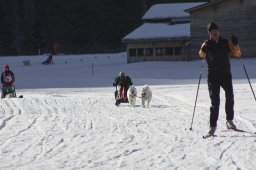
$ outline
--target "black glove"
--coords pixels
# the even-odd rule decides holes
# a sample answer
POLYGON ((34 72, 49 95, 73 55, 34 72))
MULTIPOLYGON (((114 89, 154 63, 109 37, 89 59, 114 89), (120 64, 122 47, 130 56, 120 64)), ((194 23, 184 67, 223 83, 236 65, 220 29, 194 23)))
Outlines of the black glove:
POLYGON ((231 40, 233 44, 234 45, 238 45, 238 38, 234 35, 232 33, 231 40))
POLYGON ((201 49, 204 53, 206 53, 208 49, 208 44, 207 46, 208 41, 207 40, 202 44, 201 49))
POLYGON ((113 86, 117 86, 116 82, 113 82, 113 86))

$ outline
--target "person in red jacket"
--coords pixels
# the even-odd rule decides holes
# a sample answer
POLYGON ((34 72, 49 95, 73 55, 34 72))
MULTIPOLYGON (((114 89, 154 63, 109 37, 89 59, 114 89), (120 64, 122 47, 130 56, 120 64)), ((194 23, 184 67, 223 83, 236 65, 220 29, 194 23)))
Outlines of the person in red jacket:
POLYGON ((4 98, 8 92, 12 92, 13 91, 12 87, 13 89, 13 84, 15 81, 15 77, 14 73, 10 70, 8 65, 6 63, 4 66, 4 70, 2 74, 1 75, 1 83, 3 84, 2 89, 2 93, 1 98, 4 98))

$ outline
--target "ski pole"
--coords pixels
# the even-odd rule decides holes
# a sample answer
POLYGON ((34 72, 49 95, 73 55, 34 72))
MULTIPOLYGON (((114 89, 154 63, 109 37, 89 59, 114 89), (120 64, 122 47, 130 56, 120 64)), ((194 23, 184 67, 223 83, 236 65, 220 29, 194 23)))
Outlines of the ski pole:
POLYGON ((199 90, 201 79, 204 66, 204 59, 203 59, 200 73, 198 84, 196 95, 194 107, 192 118, 192 120, 190 130, 192 130, 192 128, 194 117, 195 111, 197 100, 199 90))
POLYGON ((255 100, 256 102, 256 97, 253 89, 249 78, 248 74, 246 70, 246 68, 243 62, 243 68, 244 70, 248 81, 252 92, 255 100))

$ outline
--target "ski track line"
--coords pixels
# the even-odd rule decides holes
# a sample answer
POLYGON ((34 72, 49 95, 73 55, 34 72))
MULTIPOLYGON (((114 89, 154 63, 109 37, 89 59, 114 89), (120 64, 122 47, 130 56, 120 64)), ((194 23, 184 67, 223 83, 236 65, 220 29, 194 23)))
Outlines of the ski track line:
POLYGON ((243 122, 244 122, 244 123, 252 133, 256 133, 256 129, 254 125, 253 126, 253 122, 252 124, 248 119, 244 118, 241 116, 236 116, 237 119, 243 122))
MULTIPOLYGON (((160 105, 156 107, 162 109, 156 113, 156 112, 151 109, 155 109, 156 106, 148 108, 142 108, 141 106, 133 108, 130 107, 129 104, 123 104, 128 108, 130 109, 130 114, 134 116, 135 119, 127 119, 125 126, 129 125, 131 125, 127 127, 131 127, 132 124, 133 126, 137 128, 133 130, 135 132, 133 132, 135 139, 142 134, 147 134, 145 140, 147 148, 143 148, 151 152, 147 152, 148 156, 144 156, 146 157, 141 159, 149 159, 151 163, 149 163, 152 168, 155 166, 156 168, 158 164, 153 161, 160 159, 164 159, 163 156, 169 158, 167 159, 172 160, 173 158, 163 149, 168 146, 168 141, 165 145, 164 148, 159 148, 155 146, 158 146, 154 143, 157 143, 153 137, 154 135, 155 137, 158 141, 158 137, 155 135, 159 133, 159 129, 156 127, 160 125, 163 123, 156 123, 154 122, 158 122, 157 114, 161 114, 162 110, 166 108, 161 105, 160 105), (155 158, 157 154, 155 153, 161 153, 162 156, 155 158), (147 124, 146 128, 143 126, 147 124), (154 134, 151 133, 153 132, 154 134)), ((118 109, 122 110, 125 108, 121 107, 123 108, 118 107, 118 109)), ((159 162, 166 163, 165 161, 161 161, 159 162)), ((165 138, 168 137, 165 134, 165 138)), ((161 132, 160 132, 161 135, 163 133, 161 132)), ((138 166, 140 165, 136 165, 134 166, 138 166)), ((165 118, 164 121, 166 122, 165 118)))
MULTIPOLYGON (((21 167, 29 169, 37 167, 45 167, 44 162, 52 163, 54 169, 67 168, 73 167, 79 169, 93 168, 98 169, 103 169, 111 167, 118 169, 141 169, 145 168, 160 169, 164 168, 183 169, 190 167, 192 162, 199 161, 192 156, 196 154, 204 154, 200 158, 208 157, 218 162, 216 166, 207 166, 218 168, 218 165, 226 165, 230 168, 246 169, 239 160, 239 153, 232 155, 229 154, 238 147, 243 146, 245 151, 247 147, 253 148, 253 141, 249 141, 244 145, 242 138, 237 140, 233 138, 229 139, 225 138, 210 139, 203 143, 198 144, 198 137, 203 128, 194 132, 190 132, 186 127, 190 121, 189 111, 192 106, 181 100, 170 96, 165 96, 160 90, 158 95, 154 95, 151 104, 149 108, 143 108, 139 105, 132 109, 128 104, 122 104, 118 107, 114 106, 113 100, 109 100, 110 96, 99 97, 81 97, 77 98, 72 96, 63 97, 50 95, 38 98, 33 94, 31 98, 19 100, 8 101, 0 107, 14 117, 6 121, 0 132, 15 123, 19 117, 26 121, 12 138, 8 138, 7 142, 0 146, 2 153, 8 154, 7 150, 1 149, 11 145, 10 141, 17 137, 23 139, 22 136, 32 132, 35 138, 34 140, 21 142, 16 144, 28 143, 22 148, 13 147, 16 151, 16 157, 4 166, 0 164, 0 168, 4 168, 9 169, 13 168, 18 169, 21 167)), ((204 121, 209 117, 202 114, 203 107, 198 111, 197 118, 197 126, 201 127, 205 127, 204 121)), ((254 126, 247 120, 239 119, 245 126, 254 126)), ((247 156, 250 160, 254 159, 243 151, 242 156, 247 156)), ((9 118, 6 114, 3 119, 9 118)), ((248 164, 253 165, 252 160, 248 164)))
POLYGON ((221 140, 215 144, 215 149, 213 150, 208 151, 209 155, 210 156, 208 157, 213 156, 214 159, 216 159, 216 163, 215 167, 218 168, 224 167, 223 166, 224 163, 227 169, 251 169, 247 167, 252 167, 253 165, 252 161, 250 160, 254 158, 248 157, 246 150, 248 149, 246 143, 242 143, 238 142, 235 140, 221 140), (239 152, 237 149, 239 146, 241 149, 241 145, 245 152, 239 152), (240 160, 242 155, 242 157, 247 157, 245 162, 241 162, 240 160), (209 153, 213 153, 211 152, 217 153, 219 153, 215 155, 209 153), (248 164, 248 166, 245 165, 248 164))
MULTIPOLYGON (((114 155, 107 159, 106 161, 104 157, 103 158, 104 161, 99 161, 101 162, 94 161, 94 166, 90 166, 93 167, 104 167, 105 164, 111 164, 116 165, 114 166, 118 168, 123 167, 127 167, 127 162, 129 159, 129 155, 138 153, 138 151, 142 150, 135 145, 133 144, 135 143, 137 138, 142 134, 143 134, 141 130, 138 130, 138 124, 139 126, 141 122, 138 116, 134 117, 134 109, 138 109, 136 108, 131 108, 126 104, 122 104, 118 107, 114 106, 113 101, 110 103, 102 104, 106 107, 101 107, 100 111, 95 111, 99 113, 105 112, 109 113, 109 112, 114 114, 106 114, 106 119, 109 119, 113 121, 109 126, 110 128, 110 136, 113 136, 118 135, 120 140, 117 140, 117 142, 108 142, 108 144, 104 146, 103 150, 105 150, 105 154, 110 155, 114 155), (116 150, 119 153, 115 153, 116 150), (139 122, 139 124, 137 123, 135 122, 139 122), (135 129, 133 128, 136 127, 135 129)), ((133 163, 129 163, 129 168, 131 167, 132 168, 134 164, 133 163)))
MULTIPOLYGON (((114 117, 123 113, 120 111, 118 107, 117 109, 119 110, 115 113, 116 106, 112 103, 108 103, 108 100, 104 99, 106 100, 101 100, 101 105, 105 106, 103 107, 96 106, 98 109, 95 108, 97 113, 100 115, 103 113, 102 117, 103 116, 106 116, 106 120, 107 119, 113 120, 105 126, 110 128, 108 129, 106 133, 110 135, 111 139, 111 141, 108 141, 105 145, 103 149, 105 151, 103 155, 113 155, 108 158, 106 158, 102 157, 103 160, 99 162, 95 162, 96 166, 97 165, 101 164, 104 168, 104 165, 111 164, 118 168, 122 167, 123 161, 123 157, 129 155, 127 150, 124 149, 124 146, 121 145, 123 142, 128 144, 132 142, 134 138, 133 136, 126 136, 127 132, 127 127, 129 130, 129 127, 127 123, 128 119, 123 119, 119 117, 114 117), (112 141, 114 139, 116 135, 120 136, 117 138, 119 138, 116 142, 112 141), (114 113, 110 115, 108 114, 104 114, 105 112, 110 113, 114 113), (118 153, 115 152, 118 151, 118 153), (121 136, 118 135, 120 134, 121 136)), ((102 132, 103 135, 106 132, 102 132)), ((126 113, 129 114, 131 113, 126 113)))
MULTIPOLYGON (((46 100, 44 100, 44 108, 43 112, 50 115, 50 117, 49 121, 53 123, 54 125, 52 128, 47 131, 48 136, 46 138, 51 140, 48 142, 53 142, 56 147, 57 148, 48 147, 47 150, 45 157, 40 159, 49 159, 61 153, 61 152, 65 152, 65 147, 69 147, 69 145, 64 144, 66 143, 70 143, 71 145, 76 138, 78 133, 76 131, 76 125, 74 124, 78 123, 77 126, 80 126, 77 120, 79 119, 75 120, 76 111, 74 111, 72 105, 70 110, 64 105, 60 102, 59 98, 51 98, 51 97, 46 100), (71 126, 75 126, 73 130, 71 126), (70 136, 73 135, 73 137, 70 136), (74 129, 74 134, 73 132, 74 129)), ((69 98, 67 98, 67 100, 72 100, 69 98)))
MULTIPOLYGON (((78 151, 79 155, 83 155, 86 153, 86 150, 92 150, 93 153, 93 148, 90 148, 90 143, 94 141, 99 138, 96 134, 94 137, 94 133, 97 132, 97 119, 95 119, 95 115, 97 114, 97 111, 94 109, 98 107, 94 105, 98 104, 98 100, 93 98, 88 98, 88 97, 84 99, 86 102, 80 106, 80 110, 82 110, 78 112, 82 112, 82 117, 83 115, 81 122, 82 131, 80 133, 79 131, 75 134, 77 134, 76 140, 73 141, 74 144, 72 145, 79 145, 79 147, 77 150, 73 150, 77 153, 78 151), (83 107, 86 105, 88 107, 83 107)), ((91 163, 92 162, 90 158, 89 157, 88 163, 84 161, 79 161, 79 163, 77 163, 76 167, 88 167, 91 163)), ((73 157, 77 157, 78 156, 74 155, 73 157)))
POLYGON ((0 119, 0 130, 5 127, 7 122, 13 118, 13 115, 9 116, 5 118, 4 117, 1 121, 0 119))
POLYGON ((38 159, 38 161, 45 161, 45 159, 49 159, 48 160, 53 158, 55 161, 59 159, 58 156, 62 153, 66 152, 66 147, 73 147, 72 142, 72 141, 76 139, 77 133, 72 137, 69 135, 72 135, 72 131, 70 127, 71 125, 75 124, 74 120, 74 116, 77 113, 73 113, 74 115, 72 115, 72 110, 65 109, 66 106, 62 106, 62 104, 58 99, 47 98, 47 100, 43 99, 37 101, 36 103, 43 107, 41 107, 41 117, 43 117, 43 121, 45 119, 50 122, 48 123, 52 124, 50 128, 45 129, 41 129, 42 133, 44 130, 44 136, 41 141, 42 148, 43 148, 40 156, 36 156, 38 159), (64 117, 62 112, 63 110, 67 112, 64 117), (70 141, 70 145, 67 146, 65 143, 69 143, 70 141), (65 116, 68 116, 68 122, 67 119, 65 116))
MULTIPOLYGON (((32 108, 36 106, 37 110, 34 110, 35 114, 38 115, 39 122, 37 126, 36 127, 39 132, 40 132, 39 135, 41 139, 40 143, 37 145, 39 145, 41 150, 40 154, 37 155, 36 158, 41 159, 40 156, 38 155, 43 155, 41 156, 42 158, 44 154, 50 152, 48 151, 53 149, 52 148, 48 149, 46 145, 47 145, 47 140, 53 136, 49 133, 58 125, 56 124, 52 124, 51 122, 47 123, 49 128, 48 129, 44 129, 41 124, 42 118, 43 120, 47 120, 46 118, 48 114, 46 111, 45 107, 44 109, 45 104, 44 99, 40 98, 33 97, 32 100, 32 108), (39 106, 41 107, 38 107, 39 106)), ((30 108, 27 109, 30 110, 30 108)), ((34 161, 36 161, 35 159, 34 161)))
MULTIPOLYGON (((109 164, 110 164, 113 159, 114 161, 115 155, 114 157, 115 153, 111 153, 117 148, 116 146, 116 142, 112 142, 110 137, 110 142, 108 136, 113 136, 113 132, 118 129, 117 125, 115 126, 110 125, 114 122, 108 122, 110 121, 104 122, 110 118, 104 113, 109 110, 105 103, 104 97, 99 100, 101 101, 91 101, 93 104, 89 111, 93 111, 93 116, 92 114, 93 119, 91 121, 93 126, 91 130, 94 136, 94 132, 98 133, 97 137, 102 136, 101 138, 104 138, 104 134, 105 134, 105 138, 104 142, 98 147, 103 150, 102 151, 103 154, 99 155, 98 159, 89 158, 90 162, 89 167, 91 168, 100 167, 104 167, 104 165, 109 164), (108 158, 105 158, 106 155, 112 155, 108 158), (112 149, 111 147, 114 143, 114 148, 112 149), (105 128, 100 127, 105 125, 105 128), (113 131, 111 128, 112 126, 114 129, 113 131)), ((93 148, 92 147, 92 151, 96 154, 94 155, 98 155, 98 151, 93 148)), ((114 120, 112 116, 111 120, 114 120)), ((102 139, 98 139, 96 140, 100 140, 102 139)))
MULTIPOLYGON (((0 150, 2 150, 2 152, 6 153, 6 150, 7 146, 10 146, 12 141, 16 142, 14 141, 18 139, 17 137, 21 136, 22 137, 25 132, 30 131, 30 130, 34 125, 36 122, 36 118, 33 119, 33 120, 26 125, 25 126, 23 129, 20 130, 19 129, 17 133, 11 136, 9 136, 1 146, 1 148, 5 148, 0 150)), ((20 116, 23 111, 23 108, 19 108, 18 105, 20 105, 21 102, 18 101, 22 101, 21 99, 15 100, 17 99, 11 99, 7 102, 9 103, 9 107, 13 108, 13 117, 16 119, 20 119, 18 118, 22 116, 20 116)), ((32 144, 25 145, 20 152, 15 155, 15 156, 20 157, 22 157, 25 152, 30 148, 33 146, 33 142, 32 144)), ((8 167, 8 165, 5 166, 8 167)), ((10 164, 12 164, 11 162, 10 164)), ((13 120, 14 122, 14 119, 13 120)))
POLYGON ((2 112, 4 118, 0 120, 1 121, 0 124, 0 130, 4 128, 6 126, 7 122, 11 120, 14 117, 15 113, 15 109, 14 111, 12 101, 9 101, 5 99, 2 99, 1 102, 1 108, 3 109, 2 112), (5 116, 7 117, 4 117, 5 116))
MULTIPOLYGON (((2 106, 4 110, 4 115, 8 116, 4 118, 3 118, 2 122, 0 126, 0 132, 2 132, 6 130, 4 129, 7 125, 8 122, 10 122, 10 124, 14 124, 11 122, 15 120, 12 120, 21 114, 21 109, 17 107, 17 106, 13 100, 14 99, 8 99, 10 100, 3 99, 2 102, 2 106)), ((9 138, 4 140, 4 143, 0 144, 1 147, 4 147, 11 139, 20 135, 26 128, 22 131, 20 131, 14 135, 10 134, 8 134, 9 138)), ((6 135, 3 137, 7 137, 6 135)))
MULTIPOLYGON (((188 128, 190 126, 192 115, 193 110, 193 106, 175 97, 166 96, 162 95, 155 96, 155 98, 156 98, 167 106, 168 112, 174 116, 173 119, 178 119, 182 118, 183 119, 179 120, 181 124, 178 125, 180 126, 175 129, 183 130, 182 131, 182 133, 186 133, 190 132, 188 128), (184 115, 185 116, 180 116, 180 113, 183 113, 184 115), (179 127, 181 127, 185 127, 181 129, 180 129, 179 127), (177 115, 176 111, 177 113, 178 111, 179 115, 177 115), (190 109, 191 107, 191 111, 190 109)), ((207 109, 208 108, 202 107, 198 107, 196 113, 194 120, 194 125, 196 120, 198 124, 198 120, 200 121, 199 123, 200 126, 204 126, 204 123, 207 122, 208 117, 202 114, 202 109, 205 113, 207 109)), ((199 135, 203 132, 198 132, 197 130, 197 134, 199 135)), ((178 134, 181 134, 181 132, 178 132, 178 134)))
MULTIPOLYGON (((185 143, 190 143, 191 148, 189 147, 181 147, 181 149, 179 153, 184 153, 184 154, 179 156, 182 158, 179 158, 185 160, 190 159, 190 155, 186 153, 190 153, 192 151, 189 149, 194 148, 193 145, 197 148, 196 146, 198 145, 198 139, 194 138, 184 138, 184 140, 182 136, 180 136, 180 132, 177 133, 177 134, 180 138, 178 143, 182 143, 183 139, 185 143)), ((160 97, 160 101, 161 99, 165 99, 162 103, 165 101, 167 101, 165 102, 171 101, 173 106, 177 102, 183 102, 175 99, 173 99, 165 100, 169 97, 160 97)), ((184 105, 181 106, 184 106, 182 109, 184 110, 180 110, 179 113, 184 113, 184 111, 186 115, 187 109, 189 107, 186 107, 184 105)), ((230 149, 231 148, 227 148, 221 153, 220 154, 220 158, 223 158, 223 155, 225 155, 226 151, 230 149)), ((183 125, 186 126, 187 121, 188 121, 185 117, 183 125)), ((187 129, 183 130, 184 129, 180 129, 184 132, 182 133, 186 133, 187 129)), ((170 106, 169 108, 168 108, 172 113, 170 106)), ((199 132, 197 132, 197 137, 199 134, 199 132)), ((199 150, 195 152, 202 152, 199 150)), ((179 148, 176 148, 176 150, 179 150, 179 148)), ((175 165, 178 167, 179 167, 179 165, 175 165)), ((185 168, 186 168, 185 164, 184 167, 185 168)), ((207 146, 202 147, 204 148, 207 146)), ((202 153, 204 153, 203 150, 202 153)), ((232 146, 231 144, 230 147, 232 146)), ((202 120, 201 118, 200 120, 202 120)), ((179 160, 178 162, 180 162, 179 160)))
MULTIPOLYGON (((113 115, 114 114, 108 115, 106 114, 109 119, 110 119, 112 124, 114 124, 110 126, 114 129, 110 131, 113 137, 114 135, 114 133, 123 133, 121 132, 125 130, 120 128, 124 128, 118 124, 118 120, 120 120, 113 115)), ((118 168, 122 167, 123 161, 123 155, 121 154, 117 155, 114 153, 113 157, 110 158, 105 162, 112 161, 114 162, 116 159, 116 164, 113 165, 117 168, 118 168)), ((110 142, 105 146, 111 148, 107 150, 106 151, 107 154, 111 154, 117 148, 119 148, 118 144, 120 143, 116 142, 115 142, 113 146, 111 145, 114 143, 110 142)), ((109 107, 105 107, 100 109, 100 112, 105 113, 103 112, 112 113, 114 112, 114 110, 109 108, 111 108, 111 104, 109 107)), ((108 105, 105 100, 105 103, 103 105, 107 106, 108 105)), ((119 110, 117 113, 118 114, 120 114, 119 110)), ((112 107, 115 107, 113 103, 112 107)), ((129 140, 132 141, 133 139, 129 140)), ((124 135, 121 136, 124 137, 124 135)), ((125 123, 127 123, 126 121, 125 123)))
MULTIPOLYGON (((66 111, 72 115, 73 115, 73 118, 70 118, 74 121, 69 125, 71 126, 72 125, 75 130, 76 131, 72 131, 71 128, 67 128, 68 131, 71 131, 66 135, 70 134, 69 133, 74 134, 72 138, 68 137, 68 135, 63 142, 63 139, 61 143, 68 143, 68 145, 63 144, 64 148, 62 148, 62 154, 67 155, 72 158, 78 157, 77 152, 81 152, 79 153, 83 155, 84 150, 89 149, 84 147, 86 144, 84 142, 90 142, 93 137, 94 129, 95 128, 97 128, 93 115, 95 115, 95 111, 92 112, 90 111, 94 109, 94 105, 99 102, 97 100, 86 98, 82 98, 82 99, 74 103, 74 108, 78 109, 66 111), (84 117, 77 117, 77 119, 74 119, 74 115, 79 115, 79 114, 83 116, 84 117), (73 152, 71 153, 65 149, 66 148, 72 148, 73 152), (83 109, 85 105, 90 107, 87 108, 88 110, 83 109), (87 100, 85 104, 83 104, 83 100, 87 100), (79 127, 76 126, 81 126, 82 128, 81 130, 79 127), (82 141, 82 139, 87 139, 84 141, 82 141), (85 121, 86 123, 83 122, 85 121), (82 131, 85 130, 84 132, 82 131), (77 144, 80 143, 82 144, 77 144), (76 147, 79 146, 78 148, 76 147)), ((62 160, 58 156, 61 152, 57 153, 57 151, 55 154, 52 154, 46 158, 48 159, 52 159, 52 157, 55 162, 57 161, 58 162, 62 160)), ((70 161, 66 161, 62 166, 63 168, 67 166, 68 166, 69 162, 70 161)), ((85 167, 86 163, 85 165, 79 165, 79 167, 85 167)), ((98 138, 97 135, 96 138, 98 138)))
POLYGON ((42 111, 42 115, 43 115, 47 114, 50 119, 49 120, 50 122, 54 122, 59 129, 64 132, 67 130, 65 129, 67 128, 63 127, 60 123, 59 124, 57 119, 59 115, 57 112, 55 112, 54 108, 57 106, 54 105, 57 105, 57 104, 56 100, 55 100, 51 98, 47 97, 47 98, 42 99, 42 101, 40 105, 40 107, 42 111), (55 106, 55 107, 52 107, 54 106, 55 106))
MULTIPOLYGON (((34 106, 40 106, 37 114, 40 116, 40 122, 38 123, 37 130, 41 133, 39 134, 41 141, 40 139, 40 143, 37 144, 39 145, 41 151, 33 156, 34 157, 36 158, 31 163, 38 161, 43 160, 48 153, 53 152, 54 152, 55 148, 52 148, 52 146, 48 147, 47 144, 53 141, 58 144, 56 144, 57 147, 60 142, 61 144, 62 139, 57 136, 59 136, 57 132, 57 134, 51 133, 57 131, 54 129, 58 129, 62 131, 65 131, 64 128, 59 125, 56 119, 57 119, 57 113, 54 112, 54 107, 55 109, 56 105, 49 105, 48 101, 49 99, 52 103, 52 98, 46 97, 45 98, 41 98, 37 99, 34 100, 34 106), (45 129, 45 127, 41 127, 41 123, 44 123, 41 121, 46 121, 44 120, 48 121, 46 122, 48 125, 48 129, 45 129)), ((56 104, 55 101, 54 104, 56 104)))
POLYGON ((166 152, 166 148, 168 147, 168 142, 166 141, 173 140, 171 135, 167 135, 162 131, 170 125, 168 121, 166 121, 165 114, 162 115, 162 113, 166 113, 165 111, 167 106, 163 106, 162 103, 156 103, 153 99, 149 108, 144 108, 140 107, 140 109, 136 110, 137 114, 136 117, 141 117, 142 120, 145 120, 145 124, 147 128, 148 129, 140 128, 143 130, 148 134, 148 137, 146 143, 147 148, 146 149, 148 152, 148 158, 145 157, 144 159, 148 159, 149 164, 148 166, 152 168, 158 168, 160 164, 166 164, 165 158, 166 159, 167 158, 172 161, 172 157, 166 152), (159 142, 164 144, 160 146, 157 146, 159 142), (164 126, 163 129, 158 128, 164 126), (141 114, 140 112, 143 111, 145 112, 141 114), (159 139, 164 139, 160 142, 159 139), (161 136, 163 137, 158 137, 161 136))
MULTIPOLYGON (((219 122, 221 122, 220 127, 219 125, 218 129, 222 129, 226 127, 225 123, 226 121, 226 115, 224 105, 224 103, 221 103, 220 107, 220 111, 219 122)), ((246 130, 247 129, 249 128, 252 132, 256 132, 256 129, 251 122, 246 119, 245 119, 240 116, 236 116, 236 113, 235 116, 235 120, 239 120, 239 119, 243 121, 247 126, 246 130)), ((221 101, 225 101, 225 98, 224 93, 222 90, 220 97, 221 97, 221 101)), ((198 115, 197 113, 199 112, 198 109, 201 108, 206 108, 206 107, 201 107, 197 106, 196 110, 196 115, 197 116, 199 116, 202 114, 198 115)), ((174 98, 176 98, 176 95, 179 93, 175 94, 174 93, 174 98)), ((178 97, 177 100, 179 100, 184 103, 185 102, 181 101, 178 97)), ((208 109, 209 108, 207 108, 207 112, 209 112, 208 109)), ((189 87, 185 89, 191 88, 192 87, 189 87)), ((199 89, 202 90, 206 90, 204 89, 199 89)), ((249 89, 245 90, 245 91, 249 91, 247 90, 249 89)), ((184 104, 188 104, 190 103, 186 103, 184 104)), ((199 101, 196 102, 199 103, 199 101)), ((165 91, 167 91, 166 89, 165 91)))
MULTIPOLYGON (((47 106, 47 102, 46 102, 43 100, 33 100, 33 99, 31 100, 35 103, 31 106, 41 106, 39 113, 37 109, 37 115, 41 115, 40 116, 46 113, 47 114, 53 114, 53 111, 50 109, 44 109, 50 106, 47 106)), ((35 118, 33 122, 26 128, 21 130, 15 135, 10 138, 9 139, 16 137, 20 135, 27 130, 29 130, 35 123, 36 125, 36 119, 38 118, 35 118)), ((44 143, 42 147, 40 148, 43 148, 45 144, 45 138, 53 137, 53 135, 49 135, 44 137, 35 142, 35 144, 39 142, 38 141, 41 143, 43 142, 44 143)), ((26 146, 24 151, 23 151, 18 155, 16 156, 21 156, 27 151, 31 148, 32 148, 33 145, 32 144, 28 146, 26 146)), ((60 128, 60 126, 57 122, 56 125, 55 125, 44 134, 47 134, 47 132, 51 132, 53 129, 54 128, 55 128, 57 124, 61 130, 64 130, 64 128, 60 128)), ((32 162, 36 160, 36 159, 40 153, 38 154, 33 156, 34 158, 35 159, 31 160, 32 162)), ((50 121, 56 121, 54 116, 52 116, 52 120, 50 121)), ((38 128, 39 126, 36 127, 41 131, 42 134, 42 129, 38 128)), ((30 162, 26 162, 25 164, 27 164, 30 162)), ((60 140, 59 144, 60 142, 64 140, 60 140)), ((4 143, 7 144, 7 143, 8 142, 4 143)), ((18 164, 17 166, 19 166, 18 164)), ((24 165, 24 162, 23 164, 24 165)))
POLYGON ((231 148, 234 143, 235 142, 231 142, 227 147, 223 149, 222 147, 222 152, 220 154, 219 158, 221 161, 223 157, 227 151, 231 148))
MULTIPOLYGON (((163 157, 170 157, 169 155, 164 152, 162 146, 159 146, 156 144, 162 141, 158 141, 159 137, 162 133, 159 133, 159 129, 156 127, 158 126, 165 122, 165 118, 163 121, 161 117, 162 108, 156 112, 154 107, 152 108, 143 108, 140 106, 135 108, 131 108, 133 114, 135 119, 130 121, 129 124, 134 125, 131 127, 135 127, 134 132, 135 139, 139 137, 141 138, 141 135, 145 135, 144 143, 145 148, 141 148, 143 153, 142 157, 138 160, 137 159, 138 164, 134 164, 135 167, 140 168, 145 166, 142 162, 144 161, 142 160, 147 160, 148 164, 147 166, 152 168, 157 167, 155 168, 159 167, 159 163, 164 164, 167 162, 163 161, 162 162, 163 157), (160 115, 160 119, 158 118, 160 115)), ((171 137, 169 136, 162 136, 165 138, 171 137)), ((165 148, 167 144, 165 144, 164 147, 165 148)), ((168 142, 163 142, 166 143, 168 142)), ((128 167, 131 168, 133 167, 128 167)))
POLYGON ((136 113, 136 110, 140 108, 133 108, 127 103, 128 104, 123 104, 127 108, 116 108, 120 111, 125 113, 122 113, 126 115, 126 116, 124 120, 124 124, 119 122, 119 129, 123 129, 120 133, 124 134, 122 138, 118 144, 121 145, 123 152, 119 158, 118 165, 117 163, 117 168, 125 167, 133 169, 136 168, 133 166, 136 166, 132 160, 132 163, 129 159, 129 155, 134 154, 139 154, 143 149, 142 147, 136 146, 137 142, 140 146, 140 143, 144 142, 148 143, 148 139, 151 138, 151 135, 146 128, 141 128, 142 125, 143 127, 145 123, 145 119, 141 119, 140 115, 136 113), (139 153, 135 153, 135 152, 139 152, 139 153))
MULTIPOLYGON (((171 140, 175 140, 176 137, 172 135, 169 133, 170 135, 165 134, 169 132, 164 128, 168 128, 170 124, 168 120, 161 115, 162 113, 166 113, 166 108, 168 113, 170 113, 170 110, 168 110, 168 103, 167 105, 163 105, 163 103, 164 99, 160 100, 156 100, 152 101, 150 108, 133 108, 136 113, 136 119, 143 120, 145 120, 143 124, 147 125, 147 128, 142 128, 142 131, 145 131, 148 135, 147 142, 146 140, 148 146, 147 150, 151 150, 150 154, 148 159, 151 159, 150 164, 151 168, 158 167, 159 163, 156 162, 160 161, 162 165, 168 163, 164 160, 166 159, 171 160, 175 162, 174 158, 167 152, 166 148, 168 148, 169 144, 169 142, 160 141, 154 141, 162 138, 166 138, 168 140, 167 141, 171 140), (158 142, 166 143, 163 146, 157 147, 158 142), (167 127, 165 125, 162 129, 158 128, 161 127, 163 123, 168 125, 167 126, 167 127), (142 110, 147 112, 148 113, 141 112, 142 110), (159 101, 156 104, 155 101, 159 101), (173 137, 173 139, 170 139, 170 137, 173 137), (157 110, 155 109, 161 109, 159 110, 155 111, 157 110), (159 137, 159 135, 161 136, 163 137, 159 137), (155 155, 159 155, 158 157, 155 155)), ((176 167, 174 163, 170 165, 169 161, 167 166, 168 166, 176 167)), ((136 124, 137 129, 139 126, 140 128, 140 124, 136 124)))
MULTIPOLYGON (((158 149, 157 152, 154 152, 156 145, 155 146, 156 139, 158 135, 157 133, 154 133, 155 128, 154 125, 156 113, 151 112, 151 108, 144 108, 143 109, 141 105, 137 108, 131 108, 133 112, 134 116, 134 119, 129 122, 128 122, 134 130, 134 133, 135 139, 143 137, 143 142, 146 147, 140 148, 138 150, 142 150, 143 156, 143 157, 137 160, 139 164, 137 166, 134 162, 132 167, 128 167, 131 168, 142 167, 144 166, 142 164, 143 160, 148 160, 149 167, 153 165, 152 161, 155 153, 156 155, 159 151, 158 149)), ((135 150, 136 145, 132 146, 135 150)))

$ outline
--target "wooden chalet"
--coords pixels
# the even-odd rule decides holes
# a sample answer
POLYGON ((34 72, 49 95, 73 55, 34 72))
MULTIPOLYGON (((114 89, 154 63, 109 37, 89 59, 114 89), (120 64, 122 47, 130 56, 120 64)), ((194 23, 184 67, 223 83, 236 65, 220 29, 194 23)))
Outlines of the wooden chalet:
POLYGON ((206 39, 208 39, 208 33, 206 27, 209 22, 215 22, 219 27, 221 36, 225 38, 230 38, 233 32, 238 38, 242 54, 242 57, 256 57, 256 32, 255 34, 256 26, 256 0, 214 0, 207 3, 185 10, 186 12, 190 13, 191 49, 191 54, 192 58, 198 58, 198 52, 202 42, 206 39))
POLYGON ((183 10, 190 8, 203 4, 201 3, 175 3, 173 4, 160 4, 152 6, 146 13, 143 17, 144 24, 126 36, 121 40, 126 44, 127 54, 127 61, 128 63, 144 61, 169 61, 186 60, 190 60, 190 31, 189 14, 183 10))

